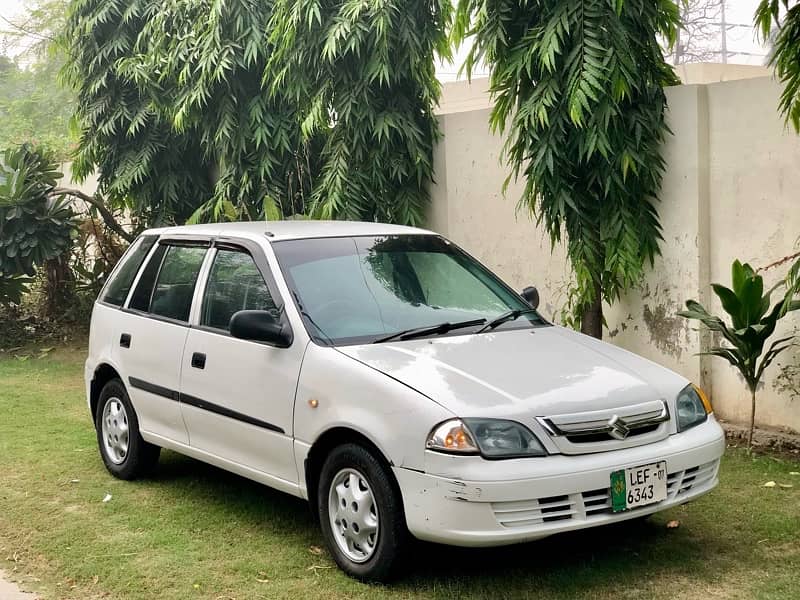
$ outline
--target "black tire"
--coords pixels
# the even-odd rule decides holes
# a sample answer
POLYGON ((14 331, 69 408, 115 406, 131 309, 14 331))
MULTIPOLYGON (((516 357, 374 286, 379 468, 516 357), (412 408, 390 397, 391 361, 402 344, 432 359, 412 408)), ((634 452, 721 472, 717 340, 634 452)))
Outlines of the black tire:
POLYGON ((334 448, 328 456, 321 470, 317 498, 319 522, 328 548, 338 566, 348 574, 360 580, 384 582, 396 573, 403 560, 410 536, 406 526, 401 495, 387 467, 369 450, 358 444, 349 443, 334 448), (329 491, 334 478, 342 469, 353 469, 362 475, 368 484, 373 496, 379 522, 377 537, 372 555, 364 562, 357 562, 348 557, 340 548, 333 533, 329 511, 329 491))
POLYGON ((100 394, 95 417, 95 425, 98 445, 102 459, 108 471, 115 477, 125 480, 132 480, 147 474, 153 470, 159 458, 160 448, 147 442, 141 437, 139 429, 138 418, 131 403, 124 385, 120 379, 114 379, 105 384, 100 394), (128 433, 128 442, 127 451, 122 461, 117 463, 110 455, 103 438, 102 420, 106 405, 115 399, 119 400, 123 406, 127 417, 128 433))

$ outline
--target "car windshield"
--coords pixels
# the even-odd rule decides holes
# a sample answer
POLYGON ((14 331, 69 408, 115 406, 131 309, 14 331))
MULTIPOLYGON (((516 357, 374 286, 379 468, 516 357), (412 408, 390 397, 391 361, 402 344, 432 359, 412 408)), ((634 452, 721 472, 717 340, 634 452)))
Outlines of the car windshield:
MULTIPOLYGON (((528 328, 546 323, 519 296, 485 268, 451 243, 438 236, 421 234, 372 237, 320 238, 273 242, 273 247, 282 270, 309 331, 316 341, 340 345, 375 342, 405 331, 448 323, 461 324, 466 321, 479 320, 475 325, 452 329, 451 335, 474 333, 486 322, 512 310, 529 311, 500 325, 497 329, 528 328)), ((426 334, 430 336, 448 333, 448 328, 426 334)))

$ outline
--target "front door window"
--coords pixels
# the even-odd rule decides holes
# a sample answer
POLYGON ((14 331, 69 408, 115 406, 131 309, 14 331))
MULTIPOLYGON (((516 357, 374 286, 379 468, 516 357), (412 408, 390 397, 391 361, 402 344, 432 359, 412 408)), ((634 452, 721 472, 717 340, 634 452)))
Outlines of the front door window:
POLYGON ((278 314, 273 300, 265 282, 251 256, 245 252, 229 250, 219 250, 216 255, 209 275, 203 300, 200 323, 204 326, 227 331, 232 315, 241 310, 268 310, 277 318, 278 314))

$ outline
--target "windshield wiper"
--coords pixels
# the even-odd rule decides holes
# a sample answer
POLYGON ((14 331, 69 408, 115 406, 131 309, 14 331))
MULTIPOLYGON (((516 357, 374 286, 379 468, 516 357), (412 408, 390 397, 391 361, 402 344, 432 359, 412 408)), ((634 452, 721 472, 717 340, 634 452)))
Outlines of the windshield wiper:
POLYGON ((377 339, 372 343, 380 343, 400 338, 399 339, 403 340, 426 336, 427 335, 440 335, 455 330, 484 324, 486 321, 485 317, 471 320, 453 323, 445 322, 437 325, 414 328, 394 333, 390 335, 377 339))
POLYGON ((334 345, 333 341, 325 332, 315 321, 311 315, 305 310, 302 304, 298 295, 294 292, 292 292, 296 301, 297 306, 300 313, 303 317, 305 317, 324 338, 327 343, 332 346, 334 345))
POLYGON ((492 330, 504 323, 515 320, 525 314, 536 313, 536 310, 532 308, 520 309, 511 310, 501 314, 497 317, 490 321, 475 333, 481 333, 488 330, 492 330))

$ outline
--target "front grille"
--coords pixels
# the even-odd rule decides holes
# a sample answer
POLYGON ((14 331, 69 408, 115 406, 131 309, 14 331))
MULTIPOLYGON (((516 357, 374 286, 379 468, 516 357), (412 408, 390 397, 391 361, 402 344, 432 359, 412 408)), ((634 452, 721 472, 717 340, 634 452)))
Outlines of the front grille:
MULTIPOLYGON (((617 439, 608 433, 602 432, 600 433, 594 433, 579 435, 565 435, 567 440, 574 444, 597 442, 613 441, 617 439)), ((658 428, 660 424, 653 424, 640 427, 632 427, 626 439, 640 435, 655 432, 658 428)))
POLYGON ((560 453, 569 455, 602 452, 652 443, 665 438, 669 435, 669 408, 664 400, 650 400, 644 402, 611 408, 578 412, 555 414, 536 417, 536 421, 548 434, 560 453))
MULTIPOLYGON (((562 521, 578 520, 589 521, 602 515, 612 514, 610 488, 602 488, 563 495, 528 500, 492 503, 492 509, 499 524, 505 527, 517 528, 562 521)), ((668 474, 667 485, 667 501, 687 493, 692 487, 705 485, 716 475, 719 460, 668 474)))

